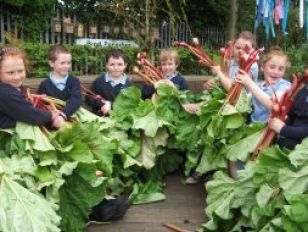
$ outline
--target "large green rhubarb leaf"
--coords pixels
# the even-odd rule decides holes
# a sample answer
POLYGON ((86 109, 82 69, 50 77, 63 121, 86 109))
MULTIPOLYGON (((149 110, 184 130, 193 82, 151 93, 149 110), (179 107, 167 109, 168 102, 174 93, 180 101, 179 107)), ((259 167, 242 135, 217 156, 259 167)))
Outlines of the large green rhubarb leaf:
POLYGON ((31 144, 33 148, 39 151, 46 151, 55 150, 55 149, 45 134, 43 133, 42 132, 38 126, 33 126, 25 123, 19 122, 17 122, 16 127, 16 132, 22 140, 27 140, 31 141, 31 144))
POLYGON ((7 232, 16 232, 20 231, 35 232, 52 232, 61 231, 58 227, 60 221, 60 217, 56 213, 54 207, 42 197, 31 192, 16 182, 4 175, 0 177, 0 231, 7 232))

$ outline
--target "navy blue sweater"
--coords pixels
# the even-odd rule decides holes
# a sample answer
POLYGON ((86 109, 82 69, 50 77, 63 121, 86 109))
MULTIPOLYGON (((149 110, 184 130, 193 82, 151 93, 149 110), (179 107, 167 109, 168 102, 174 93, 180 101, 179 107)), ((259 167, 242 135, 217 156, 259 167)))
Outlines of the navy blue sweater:
POLYGON ((304 138, 308 137, 308 86, 306 85, 299 91, 294 100, 294 103, 288 114, 288 118, 285 125, 282 129, 278 138, 277 143, 281 146, 286 147, 292 150, 297 144, 301 143, 304 138))
POLYGON ((27 123, 33 125, 42 125, 50 121, 51 121, 52 117, 51 113, 46 111, 40 110, 33 107, 32 104, 27 101, 21 91, 9 85, 0 82, 0 128, 4 129, 7 128, 13 128, 16 126, 16 122, 19 121, 27 123))
POLYGON ((45 94, 52 97, 57 98, 66 102, 65 106, 63 110, 66 116, 70 116, 76 112, 81 105, 82 103, 82 97, 80 83, 79 79, 75 77, 69 76, 67 80, 65 88, 62 91, 57 88, 52 82, 49 77, 48 78, 41 82, 38 89, 38 93, 41 94, 45 94))
MULTIPOLYGON (((96 94, 111 102, 113 102, 118 95, 123 91, 123 89, 127 88, 132 85, 129 79, 127 79, 124 85, 120 83, 114 86, 112 86, 110 82, 106 81, 105 75, 102 75, 95 79, 91 86, 91 91, 96 94)), ((104 104, 100 99, 96 99, 92 97, 87 96, 86 99, 86 104, 90 106, 91 107, 93 112, 97 114, 100 109, 104 104)))
MULTIPOLYGON (((178 74, 171 79, 170 79, 179 89, 180 90, 187 90, 188 88, 187 84, 184 78, 179 74, 178 74)), ((144 85, 142 89, 142 97, 143 99, 150 98, 156 91, 155 87, 152 85, 144 85)))

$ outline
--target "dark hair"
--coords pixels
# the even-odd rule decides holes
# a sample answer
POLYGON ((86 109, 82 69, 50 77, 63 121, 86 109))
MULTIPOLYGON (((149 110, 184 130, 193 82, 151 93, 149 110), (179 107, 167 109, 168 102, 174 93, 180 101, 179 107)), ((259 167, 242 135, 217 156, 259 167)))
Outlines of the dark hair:
POLYGON ((125 54, 123 50, 119 49, 114 49, 109 51, 106 53, 105 60, 107 64, 108 62, 108 61, 111 57, 118 58, 116 59, 121 58, 124 60, 124 63, 127 63, 127 59, 125 54))
POLYGON ((239 33, 238 33, 236 37, 235 41, 241 38, 245 40, 246 40, 250 41, 253 47, 256 47, 257 46, 255 36, 249 31, 243 31, 239 33))
POLYGON ((63 46, 61 45, 54 45, 52 46, 51 46, 48 52, 48 60, 53 61, 53 62, 57 60, 57 56, 60 54, 71 54, 69 50, 63 46))

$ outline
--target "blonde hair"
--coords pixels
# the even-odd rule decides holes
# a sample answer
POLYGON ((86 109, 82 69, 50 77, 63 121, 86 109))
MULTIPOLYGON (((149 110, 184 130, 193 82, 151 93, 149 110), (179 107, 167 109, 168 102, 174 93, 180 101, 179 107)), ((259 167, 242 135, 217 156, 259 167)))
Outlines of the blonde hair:
POLYGON ((26 55, 23 50, 20 49, 16 47, 4 47, 0 49, 0 68, 1 68, 3 60, 4 60, 9 57, 18 57, 22 59, 26 69, 28 72, 28 66, 29 62, 28 61, 26 55))
POLYGON ((247 41, 250 41, 253 47, 255 48, 257 46, 255 36, 249 31, 243 31, 239 33, 238 33, 235 40, 236 41, 241 38, 247 41))
POLYGON ((172 59, 174 60, 176 65, 179 65, 180 61, 179 56, 176 50, 171 48, 166 48, 168 49, 162 49, 160 55, 159 54, 159 59, 160 63, 165 62, 168 60, 172 59))
POLYGON ((270 60, 275 56, 277 56, 285 58, 286 62, 286 68, 288 68, 292 65, 291 64, 286 53, 279 47, 275 46, 276 47, 271 47, 269 51, 263 56, 263 60, 262 65, 263 66, 270 60))

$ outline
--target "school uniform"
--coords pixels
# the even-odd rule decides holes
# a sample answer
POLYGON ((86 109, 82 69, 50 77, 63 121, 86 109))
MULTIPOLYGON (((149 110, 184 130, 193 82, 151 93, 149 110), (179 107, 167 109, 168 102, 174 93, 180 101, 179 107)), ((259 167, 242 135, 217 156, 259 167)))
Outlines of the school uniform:
POLYGON ((0 128, 2 129, 11 128, 15 128, 17 120, 23 122, 33 125, 42 125, 52 120, 52 116, 50 112, 34 108, 31 103, 26 100, 25 97, 20 90, 9 85, 4 83, 0 83, 0 128))
POLYGON ((298 93, 294 99, 294 103, 289 112, 288 117, 286 121, 286 125, 282 128, 278 137, 277 142, 280 146, 292 149, 298 144, 301 143, 304 138, 308 137, 308 85, 305 85, 298 93))
MULTIPOLYGON (((229 72, 228 74, 230 78, 234 79, 236 77, 236 73, 239 71, 240 67, 238 63, 233 59, 230 62, 230 67, 229 72)), ((258 65, 255 61, 255 63, 253 63, 248 74, 250 74, 253 81, 256 83, 258 82, 258 65)))
POLYGON ((54 79, 52 73, 50 73, 49 77, 40 83, 38 90, 39 95, 40 94, 45 94, 52 97, 65 101, 65 106, 63 110, 63 113, 68 117, 75 113, 81 105, 82 103, 82 98, 80 82, 78 78, 71 76, 67 76, 64 78, 59 80, 59 79, 54 79))
MULTIPOLYGON (((257 99, 255 96, 252 96, 252 99, 253 111, 251 115, 251 121, 252 123, 265 122, 267 121, 269 117, 269 113, 268 109, 263 106, 257 99)), ((274 89, 276 93, 282 93, 289 89, 291 87, 291 83, 286 80, 282 79, 272 86, 272 87, 267 85, 263 82, 258 84, 259 88, 265 93, 270 96, 274 95, 274 89)))
MULTIPOLYGON (((164 78, 169 80, 176 85, 178 89, 184 91, 182 90, 187 90, 188 88, 187 84, 184 78, 177 72, 173 74, 174 75, 164 78)), ((142 89, 142 99, 150 98, 156 91, 155 87, 152 85, 144 85, 142 89)))
MULTIPOLYGON (((107 71, 107 73, 95 79, 95 80, 92 84, 90 90, 94 93, 101 96, 104 99, 111 102, 112 103, 118 95, 131 85, 131 82, 126 74, 123 74, 120 78, 118 82, 115 82, 112 78, 107 71)), ((100 99, 95 98, 88 96, 86 98, 86 104, 92 108, 92 112, 98 114, 101 108, 104 104, 100 99)))

